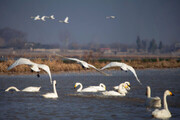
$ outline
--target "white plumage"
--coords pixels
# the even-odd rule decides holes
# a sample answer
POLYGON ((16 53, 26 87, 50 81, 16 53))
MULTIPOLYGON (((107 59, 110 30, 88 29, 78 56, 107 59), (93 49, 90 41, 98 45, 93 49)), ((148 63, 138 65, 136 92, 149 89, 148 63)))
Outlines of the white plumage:
POLYGON ((118 62, 112 62, 108 64, 102 68, 100 69, 102 70, 112 67, 120 67, 122 70, 127 72, 129 70, 133 73, 136 78, 137 81, 142 85, 142 84, 138 78, 136 73, 133 67, 130 66, 124 63, 118 62))
POLYGON ((164 109, 159 110, 161 109, 156 109, 152 112, 152 116, 159 119, 167 119, 171 117, 172 116, 168 108, 166 97, 169 95, 172 96, 174 96, 174 94, 168 90, 167 89, 164 93, 164 99, 163 97, 164 105, 164 109))
POLYGON ((160 97, 151 97, 151 90, 150 86, 147 86, 146 93, 147 96, 146 101, 146 106, 149 107, 153 107, 160 108, 161 106, 161 101, 160 97))
POLYGON ((58 98, 58 95, 56 89, 56 80, 53 80, 53 93, 48 93, 41 95, 45 98, 58 98))
POLYGON ((20 91, 27 92, 39 92, 39 91, 41 87, 36 87, 30 86, 26 88, 25 88, 22 90, 20 90, 14 86, 10 86, 12 87, 8 87, 5 91, 7 92, 11 90, 14 90, 18 92, 20 91))
POLYGON ((14 62, 9 68, 8 66, 8 70, 9 70, 19 65, 22 65, 23 64, 31 66, 31 70, 35 71, 36 72, 40 72, 40 69, 38 68, 40 68, 47 72, 49 76, 51 84, 52 84, 52 79, 50 70, 48 66, 43 64, 38 64, 33 62, 28 59, 24 58, 20 58, 14 62))

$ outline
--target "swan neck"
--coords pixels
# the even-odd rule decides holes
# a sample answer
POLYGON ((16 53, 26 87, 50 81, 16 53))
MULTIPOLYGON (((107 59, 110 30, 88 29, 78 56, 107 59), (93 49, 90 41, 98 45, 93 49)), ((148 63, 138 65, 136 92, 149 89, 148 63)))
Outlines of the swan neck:
POLYGON ((77 90, 78 92, 81 91, 83 87, 81 83, 79 84, 80 86, 81 87, 77 90))
POLYGON ((56 86, 54 81, 53 85, 53 89, 55 94, 57 95, 56 86))
POLYGON ((151 96, 151 90, 149 86, 147 89, 147 97, 150 98, 151 96))
POLYGON ((19 89, 13 86, 10 87, 5 90, 6 91, 13 90, 17 91, 21 91, 19 89))
POLYGON ((168 110, 167 99, 166 97, 168 96, 164 93, 164 98, 163 99, 164 105, 164 109, 168 110))

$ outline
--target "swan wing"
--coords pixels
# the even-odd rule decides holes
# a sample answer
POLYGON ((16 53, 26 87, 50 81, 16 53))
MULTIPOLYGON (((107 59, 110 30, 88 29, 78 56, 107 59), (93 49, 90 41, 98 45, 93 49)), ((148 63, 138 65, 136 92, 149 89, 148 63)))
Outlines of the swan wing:
POLYGON ((38 67, 42 69, 47 72, 50 78, 50 81, 52 85, 52 78, 49 66, 42 64, 38 64, 38 67))
POLYGON ((14 62, 9 68, 8 66, 8 70, 9 70, 19 65, 25 64, 28 65, 35 65, 37 64, 33 62, 28 59, 24 58, 20 58, 14 62))
POLYGON ((90 64, 87 63, 89 67, 93 68, 94 69, 102 74, 106 76, 110 76, 110 75, 98 69, 94 66, 90 64))
POLYGON ((64 21, 65 23, 69 23, 68 22, 69 17, 66 17, 64 21))
POLYGON ((142 85, 142 84, 138 78, 136 73, 133 67, 129 66, 130 65, 127 65, 127 69, 131 71, 134 75, 135 76, 137 81, 142 85))
POLYGON ((122 67, 123 64, 119 62, 111 62, 102 68, 100 69, 102 70, 112 67, 122 67))

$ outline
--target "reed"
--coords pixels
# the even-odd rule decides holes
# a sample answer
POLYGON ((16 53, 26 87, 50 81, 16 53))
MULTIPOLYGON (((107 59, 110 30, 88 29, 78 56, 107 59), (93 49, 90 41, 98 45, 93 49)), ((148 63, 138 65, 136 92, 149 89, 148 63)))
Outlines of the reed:
MULTIPOLYGON (((154 59, 143 59, 129 60, 125 60, 121 59, 121 61, 129 65, 130 65, 136 69, 154 68, 175 68, 180 67, 180 61, 176 59, 156 59, 152 58, 154 59)), ((53 72, 68 72, 75 71, 79 72, 80 71, 84 71, 84 69, 78 64, 74 62, 70 61, 62 61, 62 60, 57 58, 53 59, 44 59, 36 58, 31 60, 33 61, 33 62, 41 64, 45 64, 49 66, 52 73, 53 72)), ((30 73, 30 67, 29 67, 26 65, 20 65, 14 68, 9 71, 7 71, 7 69, 10 65, 14 63, 15 60, 11 59, 6 60, 8 61, 1 61, 0 64, 0 71, 1 75, 3 73, 11 74, 12 73, 30 73)), ((108 61, 104 60, 89 60, 89 64, 91 64, 98 68, 101 68, 110 62, 113 62, 109 60, 108 61)), ((114 69, 120 69, 118 68, 111 68, 114 69)), ((94 69, 89 69, 92 70, 94 69)))

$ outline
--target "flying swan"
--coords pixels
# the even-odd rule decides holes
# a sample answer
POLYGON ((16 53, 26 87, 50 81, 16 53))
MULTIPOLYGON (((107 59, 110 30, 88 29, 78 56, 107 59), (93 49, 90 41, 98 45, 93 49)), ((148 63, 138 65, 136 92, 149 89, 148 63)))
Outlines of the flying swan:
POLYGON ((19 90, 19 89, 13 86, 9 87, 4 91, 9 92, 11 90, 15 90, 17 92, 21 91, 26 92, 39 92, 39 91, 41 87, 32 87, 32 86, 22 89, 24 90, 19 90))
POLYGON ((55 92, 51 93, 48 93, 41 95, 45 98, 58 98, 58 95, 56 89, 56 80, 53 80, 53 91, 55 92))
POLYGON ((47 16, 42 16, 41 19, 42 21, 46 21, 45 18, 50 18, 47 16))
POLYGON ((164 105, 164 109, 159 110, 161 109, 156 109, 152 112, 152 116, 159 119, 167 119, 171 117, 171 114, 168 108, 167 101, 166 99, 167 95, 174 96, 174 94, 168 90, 167 89, 164 93, 164 99, 163 97, 164 105))
POLYGON ((69 17, 66 17, 64 21, 60 20, 59 21, 59 22, 68 24, 69 22, 68 23, 69 17))
POLYGON ((34 17, 30 17, 33 18, 35 19, 33 20, 41 20, 40 16, 38 15, 34 17))
POLYGON ((8 70, 10 70, 15 67, 19 65, 22 65, 23 64, 31 66, 31 70, 37 72, 37 76, 40 77, 39 73, 40 71, 39 67, 40 68, 44 70, 48 73, 50 79, 51 85, 52 83, 52 79, 50 70, 48 66, 43 64, 38 64, 33 62, 28 59, 24 58, 20 58, 14 62, 9 68, 8 66, 8 70))
POLYGON ((151 90, 150 86, 147 86, 146 93, 147 96, 146 101, 146 106, 149 107, 153 107, 160 108, 161 106, 161 101, 160 97, 151 97, 151 90))
POLYGON ((76 58, 69 58, 56 54, 58 56, 62 57, 66 59, 71 60, 76 62, 82 66, 82 68, 86 68, 87 69, 92 68, 101 73, 102 74, 103 74, 107 76, 109 76, 109 74, 105 73, 98 69, 94 66, 90 64, 87 63, 87 62, 80 60, 76 58))
POLYGON ((102 68, 100 69, 102 70, 112 67, 120 67, 123 71, 127 72, 129 70, 133 73, 136 78, 137 81, 142 85, 142 84, 138 78, 136 73, 133 67, 130 66, 124 63, 118 62, 112 62, 108 64, 102 68))
POLYGON ((99 86, 90 86, 86 88, 82 89, 83 87, 84 86, 80 83, 78 82, 76 83, 75 84, 74 89, 78 87, 79 86, 80 86, 78 90, 77 88, 77 92, 92 92, 105 91, 106 88, 104 84, 101 83, 99 86))
POLYGON ((112 91, 114 90, 102 92, 103 95, 110 96, 126 96, 126 93, 124 92, 127 87, 128 87, 127 84, 123 83, 122 83, 119 85, 118 92, 116 91, 112 91))

